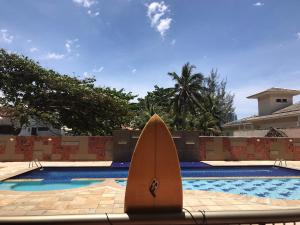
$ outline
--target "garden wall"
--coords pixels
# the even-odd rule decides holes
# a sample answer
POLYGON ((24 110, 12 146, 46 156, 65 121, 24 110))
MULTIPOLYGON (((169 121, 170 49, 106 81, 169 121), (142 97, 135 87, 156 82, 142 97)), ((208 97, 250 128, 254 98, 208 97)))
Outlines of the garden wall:
POLYGON ((257 160, 274 160, 278 158, 288 160, 300 160, 300 138, 265 138, 229 137, 199 137, 199 150, 201 154, 201 160, 257 160))
POLYGON ((33 136, 0 136, 0 161, 30 161, 34 159, 37 159, 41 161, 84 161, 111 160, 113 156, 111 156, 113 145, 112 136, 101 136, 93 137, 77 136, 73 137, 69 136, 62 137, 54 136, 49 137, 33 136))
MULTIPOLYGON (((93 137, 79 136, 72 137, 70 136, 61 137, 17 136, 0 136, 0 161, 30 161, 37 158, 41 161, 101 161, 105 160, 124 161, 129 161, 140 132, 128 131, 117 131, 111 136, 97 136, 93 137)), ((181 161, 219 160, 274 160, 278 158, 289 160, 300 160, 300 138, 262 138, 230 137, 214 137, 198 136, 198 132, 178 132, 172 134, 177 148, 179 157, 181 161)))

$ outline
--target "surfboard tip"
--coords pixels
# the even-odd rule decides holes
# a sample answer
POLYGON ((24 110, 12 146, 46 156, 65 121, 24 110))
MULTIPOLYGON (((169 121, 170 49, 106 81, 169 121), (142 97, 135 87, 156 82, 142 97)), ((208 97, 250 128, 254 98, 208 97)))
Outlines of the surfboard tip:
POLYGON ((155 113, 154 116, 153 114, 149 121, 162 121, 162 120, 159 116, 159 115, 155 113))

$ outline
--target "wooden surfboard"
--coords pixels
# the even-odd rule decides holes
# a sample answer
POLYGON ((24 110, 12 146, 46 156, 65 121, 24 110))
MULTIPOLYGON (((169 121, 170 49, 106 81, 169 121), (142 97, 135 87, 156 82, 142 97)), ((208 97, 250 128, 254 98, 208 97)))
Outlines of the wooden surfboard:
POLYGON ((165 124, 158 115, 154 114, 150 119, 145 126, 137 142, 131 161, 127 183, 125 197, 125 202, 124 209, 126 213, 147 212, 178 212, 182 211, 183 198, 180 168, 176 147, 172 138, 171 134, 165 124))

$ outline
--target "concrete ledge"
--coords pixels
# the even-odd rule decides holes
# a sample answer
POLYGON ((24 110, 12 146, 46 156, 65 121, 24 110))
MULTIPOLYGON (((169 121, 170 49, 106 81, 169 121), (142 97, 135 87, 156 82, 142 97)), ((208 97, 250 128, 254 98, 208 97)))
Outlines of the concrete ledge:
POLYGON ((289 209, 287 210, 268 210, 234 211, 212 212, 196 212, 192 213, 188 211, 180 213, 136 214, 110 214, 88 215, 71 215, 49 216, 31 216, 9 217, 0 217, 0 224, 65 224, 74 224, 78 225, 89 224, 95 224, 99 225, 103 224, 107 225, 112 224, 116 225, 121 224, 141 224, 145 225, 156 224, 226 224, 257 223, 261 224, 268 223, 275 223, 298 222, 300 221, 300 209, 289 209))

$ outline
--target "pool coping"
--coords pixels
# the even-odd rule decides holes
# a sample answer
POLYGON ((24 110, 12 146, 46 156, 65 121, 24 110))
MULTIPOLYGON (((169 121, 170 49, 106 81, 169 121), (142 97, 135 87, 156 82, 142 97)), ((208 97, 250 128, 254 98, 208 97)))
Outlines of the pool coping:
POLYGON ((37 169, 38 168, 33 167, 35 168, 32 167, 30 168, 23 168, 19 170, 12 173, 10 173, 7 175, 0 177, 0 182, 3 182, 11 178, 27 172, 37 169))
POLYGON ((5 183, 10 182, 37 182, 45 180, 43 179, 36 179, 31 178, 29 179, 7 179, 0 182, 7 182, 5 183))

